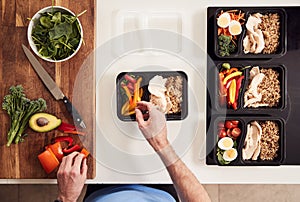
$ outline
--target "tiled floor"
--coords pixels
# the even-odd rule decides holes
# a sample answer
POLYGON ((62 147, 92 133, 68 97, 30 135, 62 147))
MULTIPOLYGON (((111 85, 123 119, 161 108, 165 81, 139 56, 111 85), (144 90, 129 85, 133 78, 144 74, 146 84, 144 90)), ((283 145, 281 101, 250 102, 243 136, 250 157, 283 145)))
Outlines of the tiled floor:
MULTIPOLYGON (((300 201, 300 185, 204 185, 210 196, 213 202, 251 202, 255 201, 260 202, 296 202, 300 201)), ((56 197, 57 193, 57 189, 56 185, 0 185, 0 202, 31 202, 33 201, 38 202, 53 202, 56 197)), ((81 202, 85 192, 85 188, 79 201, 81 202)))

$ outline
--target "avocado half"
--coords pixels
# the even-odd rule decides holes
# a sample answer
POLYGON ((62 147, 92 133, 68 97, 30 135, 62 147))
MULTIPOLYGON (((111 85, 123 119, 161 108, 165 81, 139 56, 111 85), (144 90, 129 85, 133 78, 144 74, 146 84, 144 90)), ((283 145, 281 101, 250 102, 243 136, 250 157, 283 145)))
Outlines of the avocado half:
POLYGON ((46 113, 37 113, 32 116, 29 121, 29 125, 31 129, 37 132, 47 132, 52 130, 58 127, 61 123, 61 119, 59 119, 53 115, 46 113))

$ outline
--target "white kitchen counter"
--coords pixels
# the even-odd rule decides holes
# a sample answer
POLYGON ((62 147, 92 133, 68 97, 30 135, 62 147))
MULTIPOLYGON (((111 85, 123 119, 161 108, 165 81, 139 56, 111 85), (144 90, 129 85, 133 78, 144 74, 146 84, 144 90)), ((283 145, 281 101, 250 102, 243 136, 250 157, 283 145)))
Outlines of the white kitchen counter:
MULTIPOLYGON (((158 53, 143 54, 138 51, 118 58, 118 53, 106 51, 101 60, 111 57, 111 65, 107 67, 96 58, 97 78, 96 92, 97 96, 97 125, 96 146, 96 157, 97 161, 96 178, 92 180, 88 180, 87 183, 171 183, 169 176, 156 155, 141 135, 138 130, 135 122, 125 124, 117 119, 115 109, 115 78, 121 71, 136 71, 141 70, 145 71, 162 70, 158 65, 163 66, 164 70, 182 70, 187 73, 189 86, 189 106, 188 117, 182 121, 168 121, 169 137, 171 142, 176 144, 175 148, 183 160, 202 183, 209 184, 245 183, 282 184, 300 184, 300 177, 299 166, 257 167, 231 167, 209 166, 205 164, 206 107, 206 89, 205 85, 206 67, 200 65, 200 69, 194 68, 185 60, 168 53, 158 53), (178 141, 183 143, 178 145, 178 141)), ((97 1, 97 51, 107 50, 108 44, 113 46, 120 42, 113 38, 117 36, 122 37, 121 33, 137 28, 156 28, 154 22, 151 26, 145 20, 150 16, 157 15, 161 17, 165 15, 171 17, 172 27, 162 24, 157 24, 158 28, 162 27, 174 31, 179 30, 186 39, 190 39, 199 49, 206 50, 206 7, 211 6, 277 6, 284 5, 293 6, 300 5, 298 0, 287 0, 283 2, 279 0, 266 0, 238 1, 238 3, 227 3, 223 0, 208 1, 190 0, 115 0, 105 1, 97 1), (123 23, 124 15, 127 19, 130 24, 123 23), (130 16, 136 17, 140 20, 136 23, 130 16)), ((0 183, 55 183, 57 180, 12 180, 0 180, 0 183)))

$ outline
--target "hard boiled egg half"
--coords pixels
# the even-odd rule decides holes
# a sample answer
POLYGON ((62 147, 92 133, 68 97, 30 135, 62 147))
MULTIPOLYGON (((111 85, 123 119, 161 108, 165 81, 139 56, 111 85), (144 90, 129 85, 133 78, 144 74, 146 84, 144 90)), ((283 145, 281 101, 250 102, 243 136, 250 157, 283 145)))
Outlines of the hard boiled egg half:
POLYGON ((236 20, 232 20, 229 24, 229 31, 231 35, 237 35, 241 34, 242 30, 241 24, 237 21, 236 20))
POLYGON ((228 137, 223 137, 225 138, 221 138, 218 142, 218 147, 223 150, 228 150, 232 148, 234 144, 234 143, 232 139, 228 137))
POLYGON ((238 154, 236 149, 235 148, 231 148, 231 149, 225 151, 223 155, 223 159, 226 161, 232 161, 236 159, 238 154))
POLYGON ((230 17, 229 13, 225 12, 226 13, 222 13, 218 18, 217 21, 217 25, 222 28, 224 28, 228 27, 231 21, 231 17, 230 17))

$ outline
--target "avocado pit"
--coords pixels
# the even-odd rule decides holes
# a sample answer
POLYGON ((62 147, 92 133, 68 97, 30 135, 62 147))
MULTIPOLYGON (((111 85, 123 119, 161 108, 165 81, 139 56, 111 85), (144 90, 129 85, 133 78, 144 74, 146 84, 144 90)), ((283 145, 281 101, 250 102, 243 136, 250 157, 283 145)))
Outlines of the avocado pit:
POLYGON ((49 121, 49 120, 43 117, 39 118, 38 118, 36 122, 39 127, 40 125, 40 127, 48 125, 49 121))

